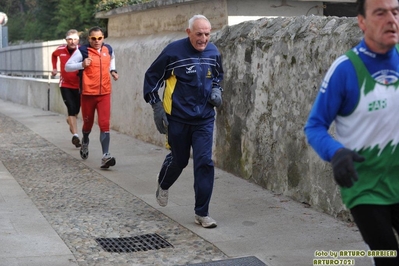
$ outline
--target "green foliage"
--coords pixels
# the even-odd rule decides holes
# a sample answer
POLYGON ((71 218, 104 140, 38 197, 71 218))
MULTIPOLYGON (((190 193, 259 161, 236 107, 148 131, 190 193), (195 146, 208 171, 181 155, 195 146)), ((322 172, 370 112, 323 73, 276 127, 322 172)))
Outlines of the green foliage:
POLYGON ((10 43, 14 43, 38 41, 45 41, 65 38, 65 33, 70 29, 75 29, 80 32, 84 32, 91 27, 96 26, 100 26, 106 31, 108 19, 95 19, 96 10, 96 6, 99 0, 8 0, 0 0, 0 11, 5 12, 9 18, 7 23, 10 43))
POLYGON ((105 36, 107 36, 106 31, 108 19, 95 19, 95 13, 102 11, 108 11, 120 7, 144 3, 154 1, 152 0, 59 0, 0 0, 0 11, 6 13, 8 17, 8 24, 9 42, 11 43, 54 40, 64 38, 66 33, 70 29, 76 29, 83 35, 90 28, 94 26, 101 26, 105 31, 105 36))
POLYGON ((25 28, 26 21, 24 18, 23 14, 19 13, 17 14, 13 15, 12 14, 11 19, 9 15, 9 18, 7 25, 8 29, 8 38, 10 42, 15 42, 15 40, 24 40, 24 30, 20 30, 25 28))
POLYGON ((66 32, 70 29, 75 29, 79 31, 79 32, 83 32, 90 28, 94 26, 99 26, 106 30, 107 23, 108 19, 96 19, 95 16, 96 11, 95 7, 98 1, 99 0, 82 0, 76 1, 72 6, 69 0, 60 0, 57 12, 56 34, 60 37, 57 38, 64 38, 66 32))
POLYGON ((77 3, 73 5, 70 5, 69 1, 61 0, 60 0, 57 14, 56 18, 57 22, 56 33, 59 37, 59 38, 63 38, 65 37, 65 33, 70 29, 74 29, 79 30, 80 26, 81 22, 80 24, 81 19, 79 17, 79 12, 83 7, 82 3, 77 3))
POLYGON ((103 11, 107 11, 121 7, 126 6, 144 3, 154 1, 152 0, 101 0, 96 6, 96 11, 98 12, 103 11))
POLYGON ((8 38, 10 42, 15 42, 25 40, 29 37, 34 35, 39 31, 35 29, 35 16, 36 0, 18 0, 20 1, 12 0, 0 0, 0 11, 6 13, 8 17, 8 21, 7 25, 9 34, 8 38))
MULTIPOLYGON (((35 31, 35 35, 28 39, 32 40, 49 40, 54 39, 54 33, 57 26, 57 22, 55 16, 58 4, 58 0, 36 0, 37 5, 34 11, 34 28, 30 29, 35 31)), ((30 31, 26 32, 30 34, 30 31)))

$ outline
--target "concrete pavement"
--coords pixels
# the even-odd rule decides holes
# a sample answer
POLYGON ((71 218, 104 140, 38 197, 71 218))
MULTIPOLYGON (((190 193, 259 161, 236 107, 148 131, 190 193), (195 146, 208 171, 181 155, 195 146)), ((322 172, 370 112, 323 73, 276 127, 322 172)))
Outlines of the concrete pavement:
MULTIPOLYGON (((51 181, 40 181, 39 177, 26 182, 22 179, 25 174, 18 174, 17 168, 31 167, 6 160, 0 162, 0 240, 0 265, 183 265, 252 256, 270 266, 305 265, 313 265, 313 259, 333 259, 328 255, 320 253, 321 257, 316 257, 315 251, 366 250, 356 226, 340 221, 281 195, 275 194, 247 181, 219 169, 215 173, 215 185, 209 213, 218 223, 218 227, 214 229, 204 229, 194 223, 194 206, 192 162, 186 168, 179 179, 169 191, 169 205, 163 208, 157 205, 154 195, 156 187, 155 178, 167 151, 160 147, 145 143, 116 131, 111 132, 111 154, 116 157, 116 166, 106 170, 100 169, 101 151, 98 126, 94 126, 90 137, 90 154, 88 159, 84 161, 80 158, 79 151, 71 143, 71 136, 63 115, 11 103, 0 100, 0 114, 24 125, 20 127, 10 122, 9 128, 16 127, 15 132, 7 132, 5 123, 0 124, 0 135, 10 136, 23 138, 24 131, 41 144, 37 146, 43 148, 42 139, 46 140, 46 149, 56 152, 48 154, 50 159, 43 160, 43 164, 47 164, 52 157, 63 158, 59 163, 51 162, 52 167, 59 167, 61 173, 66 172, 71 163, 79 166, 79 173, 91 173, 108 186, 110 201, 117 201, 117 196, 126 192, 122 199, 128 199, 136 203, 132 208, 142 213, 137 216, 133 214, 128 217, 142 217, 137 223, 146 225, 145 232, 157 231, 162 234, 168 225, 174 228, 179 227, 176 242, 166 232, 167 240, 175 245, 175 253, 162 249, 156 252, 142 252, 123 255, 126 260, 118 260, 122 255, 99 252, 91 241, 87 252, 92 252, 90 261, 79 255, 73 245, 65 239, 62 227, 52 218, 53 212, 32 193, 39 193, 43 198, 52 191, 39 191, 51 181), (144 217, 146 213, 150 213, 162 222, 162 226, 149 220, 151 217, 144 217), (200 241, 205 251, 196 251, 197 254, 190 256, 200 241), (190 236, 183 239, 177 238, 184 233, 190 236), (140 262, 136 259, 139 255, 144 258, 140 262), (181 246, 182 254, 177 253, 181 246), (174 260, 166 259, 175 256, 174 260), (163 256, 162 261, 157 258, 163 256), (183 251, 185 245, 187 250, 183 251)), ((370 258, 366 257, 348 258, 358 265, 372 265, 370 258)), ((20 147, 17 139, 11 146, 6 146, 6 136, 0 145, 9 152, 20 147)), ((80 225, 76 229, 86 236, 100 235, 94 230, 84 231, 80 225)), ((68 188, 72 181, 63 184, 64 197, 68 197, 68 188)), ((127 235, 125 231, 116 233, 117 225, 109 236, 127 235)), ((29 175, 42 175, 46 170, 42 171, 30 170, 29 175)), ((124 206, 119 213, 122 217, 129 209, 124 206)), ((29 146, 29 152, 34 152, 36 146, 29 146)), ((84 249, 85 241, 78 243, 84 249)), ((72 214, 80 215, 76 208, 72 214)), ((133 119, 127 114, 127 119, 133 119)), ((96 228, 93 223, 90 228, 96 228)))

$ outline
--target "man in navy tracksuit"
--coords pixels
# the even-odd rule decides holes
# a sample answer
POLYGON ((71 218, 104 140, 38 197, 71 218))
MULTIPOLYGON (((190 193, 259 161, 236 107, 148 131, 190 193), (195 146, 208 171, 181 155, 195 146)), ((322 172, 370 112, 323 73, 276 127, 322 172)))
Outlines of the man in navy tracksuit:
POLYGON ((217 226, 216 221, 209 216, 209 205, 212 193, 214 180, 214 165, 212 159, 212 149, 215 114, 214 107, 219 107, 222 103, 220 82, 223 78, 223 72, 221 56, 216 46, 209 42, 211 29, 211 24, 205 16, 195 15, 189 21, 189 26, 186 30, 188 37, 171 43, 166 47, 148 69, 145 75, 144 86, 144 99, 152 105, 156 127, 161 134, 167 134, 168 145, 171 151, 166 157, 158 176, 158 187, 156 193, 156 199, 160 206, 166 206, 168 201, 168 190, 179 177, 183 169, 187 166, 190 156, 191 146, 193 151, 195 203, 195 222, 206 228, 213 228, 217 226), (163 99, 160 99, 158 92, 160 88, 164 88, 163 99))

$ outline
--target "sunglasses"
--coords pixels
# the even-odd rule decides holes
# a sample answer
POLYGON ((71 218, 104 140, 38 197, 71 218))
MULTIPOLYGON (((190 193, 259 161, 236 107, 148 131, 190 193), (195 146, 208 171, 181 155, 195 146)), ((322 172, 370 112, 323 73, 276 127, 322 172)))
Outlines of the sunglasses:
POLYGON ((99 41, 103 39, 103 36, 97 37, 92 36, 94 37, 90 37, 88 38, 92 41, 97 41, 98 40, 99 41))

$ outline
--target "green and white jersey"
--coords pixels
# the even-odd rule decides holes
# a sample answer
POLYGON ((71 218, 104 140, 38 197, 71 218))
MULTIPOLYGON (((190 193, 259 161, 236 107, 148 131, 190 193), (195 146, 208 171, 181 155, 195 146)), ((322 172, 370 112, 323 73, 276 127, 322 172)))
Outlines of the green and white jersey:
POLYGON ((345 53, 355 67, 359 86, 359 90, 358 103, 351 113, 344 115, 338 115, 335 120, 336 126, 336 140, 341 143, 345 147, 354 150, 366 158, 364 162, 355 164, 359 179, 352 188, 341 188, 342 198, 348 209, 360 204, 370 204, 385 205, 399 203, 399 88, 399 79, 390 84, 384 84, 377 81, 372 77, 360 58, 356 53, 351 50, 345 53))

